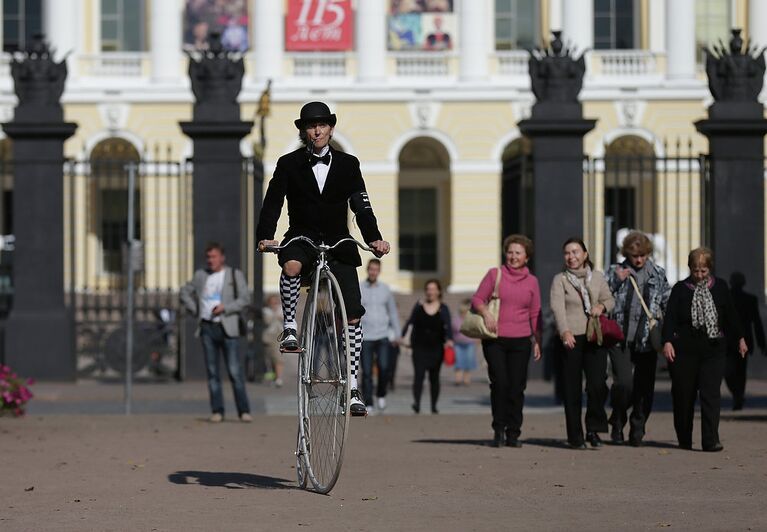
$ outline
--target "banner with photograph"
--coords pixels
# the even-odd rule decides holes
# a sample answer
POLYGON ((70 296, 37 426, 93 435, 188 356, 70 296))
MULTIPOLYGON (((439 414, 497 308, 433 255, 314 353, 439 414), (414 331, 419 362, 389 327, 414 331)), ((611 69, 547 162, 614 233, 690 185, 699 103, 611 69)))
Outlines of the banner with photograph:
POLYGON ((183 21, 184 40, 183 48, 187 50, 201 49, 207 48, 207 37, 212 32, 219 32, 223 46, 226 50, 244 52, 249 48, 248 13, 248 7, 249 0, 186 0, 183 21))
POLYGON ((388 26, 388 41, 389 49, 393 51, 448 51, 456 48, 456 24, 452 0, 390 0, 388 26))
POLYGON ((286 51, 347 51, 353 49, 353 23, 354 19, 351 0, 289 0, 286 24, 285 47, 286 51))

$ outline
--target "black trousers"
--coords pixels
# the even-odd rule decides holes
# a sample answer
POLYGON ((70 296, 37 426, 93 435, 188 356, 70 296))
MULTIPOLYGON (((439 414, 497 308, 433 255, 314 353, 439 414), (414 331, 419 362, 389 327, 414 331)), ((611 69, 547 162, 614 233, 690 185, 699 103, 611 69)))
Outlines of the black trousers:
POLYGON ((428 371, 429 378, 431 401, 431 408, 435 411, 440 391, 440 374, 443 358, 443 346, 435 347, 413 346, 413 351, 412 356, 414 368, 413 392, 414 404, 420 408, 424 376, 428 371))
POLYGON ((631 346, 625 346, 617 345, 609 350, 610 359, 612 368, 613 380, 610 392, 612 411, 609 423, 622 431, 628 421, 630 425, 629 439, 641 440, 646 432, 646 423, 652 410, 657 364, 657 355, 654 351, 644 352, 638 352, 631 346), (632 409, 630 419, 628 415, 629 406, 632 409))
POLYGON ((529 338, 500 338, 492 340, 486 340, 482 342, 483 352, 488 365, 488 374, 490 383, 492 418, 492 426, 495 431, 507 430, 509 435, 515 438, 520 437, 523 418, 524 392, 526 388, 529 361, 531 350, 531 342, 529 338))
POLYGON ((742 404, 744 400, 747 376, 747 368, 748 356, 744 357, 740 356, 736 349, 729 349, 726 356, 725 379, 728 388, 732 396, 734 405, 742 404))
POLYGON ((720 388, 724 373, 726 360, 724 339, 710 340, 701 334, 693 337, 680 338, 674 341, 675 359, 669 366, 672 382, 672 393, 675 428, 679 445, 691 445, 696 397, 700 398, 701 423, 702 447, 710 447, 720 442, 718 431, 721 403, 720 388))
POLYGON ((586 380, 587 409, 585 418, 586 432, 607 432, 608 422, 604 406, 607 398, 608 390, 606 382, 607 374, 607 354, 606 350, 586 341, 585 335, 575 336, 576 344, 572 350, 565 349, 564 358, 564 401, 568 442, 578 444, 584 441, 583 426, 581 420, 583 385, 583 374, 586 380))

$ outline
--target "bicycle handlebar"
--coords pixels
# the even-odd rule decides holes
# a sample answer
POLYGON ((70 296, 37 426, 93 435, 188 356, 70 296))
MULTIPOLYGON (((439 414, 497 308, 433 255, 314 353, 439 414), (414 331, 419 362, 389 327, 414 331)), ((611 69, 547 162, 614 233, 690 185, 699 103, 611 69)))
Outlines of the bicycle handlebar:
POLYGON ((283 245, 273 246, 269 246, 259 245, 258 250, 261 252, 271 252, 275 253, 298 241, 303 241, 307 243, 317 251, 320 252, 333 250, 339 245, 345 242, 351 242, 364 251, 367 251, 376 254, 376 250, 362 243, 351 237, 344 238, 331 245, 321 244, 317 244, 309 238, 302 235, 300 235, 292 238, 283 245))

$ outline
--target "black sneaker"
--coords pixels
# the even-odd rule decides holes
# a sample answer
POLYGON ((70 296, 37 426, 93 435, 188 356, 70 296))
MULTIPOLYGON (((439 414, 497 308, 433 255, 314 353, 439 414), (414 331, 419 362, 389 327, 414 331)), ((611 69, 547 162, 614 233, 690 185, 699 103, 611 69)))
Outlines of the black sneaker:
POLYGON ((590 443, 592 447, 597 448, 603 446, 602 441, 597 432, 588 432, 586 436, 586 440, 590 443))
POLYGON ((362 401, 360 392, 356 388, 351 390, 350 395, 351 398, 350 403, 350 412, 351 416, 358 417, 363 417, 367 415, 367 409, 363 401, 362 401))
POLYGON ((289 328, 285 328, 282 333, 280 337, 280 351, 284 353, 295 353, 300 352, 300 347, 297 338, 297 334, 295 329, 289 328))

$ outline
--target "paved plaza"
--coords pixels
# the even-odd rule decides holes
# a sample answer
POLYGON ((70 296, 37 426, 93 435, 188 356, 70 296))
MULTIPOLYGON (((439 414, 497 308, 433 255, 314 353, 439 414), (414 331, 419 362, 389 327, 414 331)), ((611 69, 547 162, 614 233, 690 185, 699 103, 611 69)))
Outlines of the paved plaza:
MULTIPOLYGON (((674 443, 667 379, 659 379, 658 406, 649 423, 648 445, 641 448, 606 446, 599 450, 573 451, 563 447, 564 415, 551 397, 551 384, 540 381, 530 382, 521 449, 492 449, 487 387, 479 375, 472 386, 456 388, 444 379, 440 415, 412 415, 408 379, 401 379, 384 413, 352 421, 344 466, 337 486, 328 497, 297 489, 294 464, 295 402, 290 385, 279 390, 264 384, 248 384, 256 420, 251 425, 229 420, 217 426, 206 421, 207 401, 204 383, 138 383, 135 388, 134 416, 120 416, 122 389, 118 383, 38 384, 27 418, 0 420, 0 531, 72 530, 406 530, 687 530, 766 530, 767 516, 764 505, 767 488, 767 381, 750 381, 747 409, 733 414, 726 398, 720 432, 726 451, 717 454, 679 451, 674 443)), ((696 424, 695 445, 699 448, 699 428, 696 424)))

